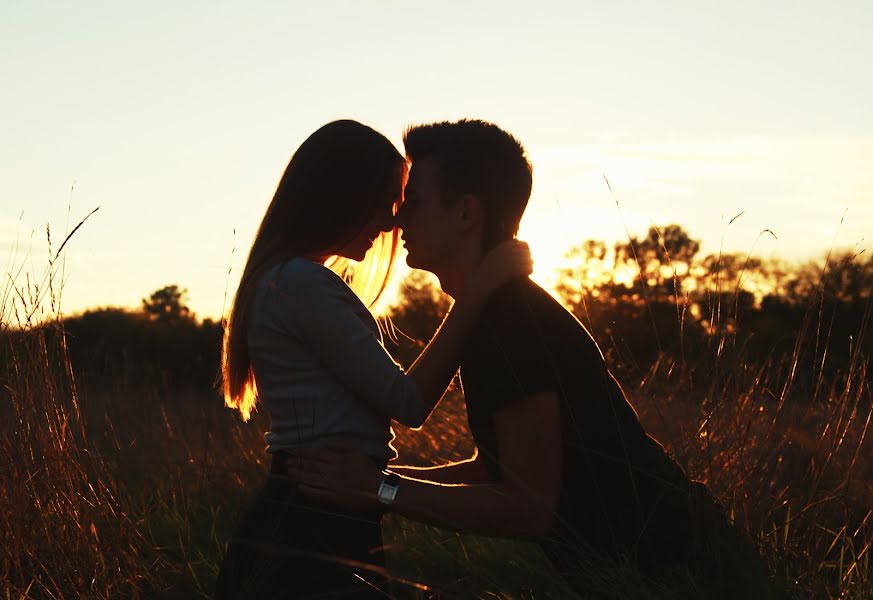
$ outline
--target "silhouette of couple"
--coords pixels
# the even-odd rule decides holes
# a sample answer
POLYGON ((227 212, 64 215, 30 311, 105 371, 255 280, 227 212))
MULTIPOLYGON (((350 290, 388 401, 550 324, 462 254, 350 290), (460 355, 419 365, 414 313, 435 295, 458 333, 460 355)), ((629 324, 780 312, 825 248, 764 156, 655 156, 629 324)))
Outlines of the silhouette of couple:
POLYGON ((272 461, 268 480, 230 539, 217 584, 216 598, 384 597, 391 594, 382 551, 380 520, 387 511, 444 528, 487 535, 535 540, 570 587, 584 597, 591 593, 592 564, 622 563, 638 571, 655 588, 683 571, 735 582, 757 566, 746 541, 734 530, 704 486, 692 482, 642 426, 587 330, 563 307, 527 277, 533 268, 527 244, 513 239, 531 193, 532 169, 520 142, 492 123, 470 120, 414 126, 404 134, 405 159, 383 135, 355 121, 331 122, 313 133, 293 155, 257 232, 236 294, 225 335, 222 370, 225 401, 247 418, 256 401, 271 414, 271 427, 265 438, 272 461), (454 303, 441 327, 411 367, 404 372, 383 348, 380 329, 369 310, 385 288, 399 251, 401 231, 409 266, 433 272, 454 303), (393 465, 391 419, 416 428, 425 422, 459 368, 476 455, 467 460, 425 469, 393 465))

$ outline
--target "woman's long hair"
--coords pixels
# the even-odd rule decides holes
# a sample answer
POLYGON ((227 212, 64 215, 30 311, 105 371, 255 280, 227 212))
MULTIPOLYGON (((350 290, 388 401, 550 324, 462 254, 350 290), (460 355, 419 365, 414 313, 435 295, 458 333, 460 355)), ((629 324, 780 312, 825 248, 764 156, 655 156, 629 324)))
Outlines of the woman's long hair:
MULTIPOLYGON (((342 120, 327 124, 308 137, 291 158, 262 221, 248 256, 224 331, 221 373, 221 389, 227 406, 239 410, 244 420, 248 420, 257 400, 257 391, 247 340, 247 314, 259 282, 267 270, 295 256, 330 254, 357 236, 395 193, 394 210, 399 209, 408 164, 388 139, 371 128, 351 120, 342 120)), ((325 264, 345 279, 366 305, 372 308, 388 285, 399 249, 399 238, 397 229, 380 234, 362 261, 356 263, 333 254, 325 264)))

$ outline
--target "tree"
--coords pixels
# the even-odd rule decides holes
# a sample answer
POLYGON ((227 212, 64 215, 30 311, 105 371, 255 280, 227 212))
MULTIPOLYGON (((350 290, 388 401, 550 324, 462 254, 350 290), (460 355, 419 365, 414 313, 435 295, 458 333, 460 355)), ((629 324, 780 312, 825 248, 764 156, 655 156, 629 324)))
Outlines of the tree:
POLYGON ((750 297, 753 304, 755 293, 759 294, 759 299, 763 297, 762 288, 768 288, 776 285, 767 281, 768 275, 763 268, 763 264, 760 259, 736 253, 715 255, 708 255, 702 260, 700 265, 703 270, 700 279, 702 286, 706 289, 708 298, 714 302, 726 302, 736 306, 740 300, 740 296, 746 294, 747 304, 750 297))
POLYGON ((168 324, 176 324, 180 322, 193 320, 193 315, 184 302, 187 298, 187 289, 180 289, 177 284, 173 284, 154 291, 149 297, 142 300, 144 312, 148 315, 151 320, 168 324))
POLYGON ((695 256, 700 248, 699 241, 692 239, 682 226, 677 224, 670 224, 660 228, 651 225, 645 238, 631 237, 627 243, 616 244, 616 264, 636 262, 647 286, 653 287, 656 293, 660 292, 671 294, 675 293, 674 282, 680 289, 682 280, 688 275, 695 256))
POLYGON ((597 240, 586 240, 582 244, 571 247, 564 255, 567 265, 559 269, 556 290, 566 304, 576 307, 582 300, 583 296, 590 294, 596 296, 610 291, 614 276, 613 265, 608 262, 608 251, 605 243, 597 240))
POLYGON ((786 285, 789 298, 796 303, 822 298, 847 304, 860 304, 868 301, 873 291, 873 255, 865 261, 863 255, 844 252, 827 258, 826 263, 810 262, 797 269, 792 280, 786 285))

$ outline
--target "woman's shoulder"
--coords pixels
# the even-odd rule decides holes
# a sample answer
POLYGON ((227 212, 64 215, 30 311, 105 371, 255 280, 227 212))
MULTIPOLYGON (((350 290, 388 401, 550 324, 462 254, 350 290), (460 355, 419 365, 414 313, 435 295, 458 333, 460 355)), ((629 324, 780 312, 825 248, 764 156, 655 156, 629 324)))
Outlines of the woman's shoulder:
POLYGON ((302 257, 293 257, 274 265, 265 270, 258 283, 258 289, 251 307, 252 315, 259 315, 251 322, 276 319, 287 320, 290 314, 295 321, 307 315, 319 314, 333 306, 349 304, 348 293, 349 289, 339 276, 323 265, 302 257))
POLYGON ((266 271, 264 278, 264 283, 284 289, 316 288, 323 287, 335 290, 346 286, 340 277, 326 266, 303 257, 293 257, 275 265, 266 271))
POLYGON ((369 312, 351 289, 339 275, 324 265, 302 257, 293 257, 267 269, 262 278, 255 302, 258 306, 250 310, 260 314, 260 318, 268 320, 279 319, 286 327, 295 328, 301 325, 309 326, 320 322, 325 315, 335 315, 334 311, 352 311, 360 319, 366 320, 369 326, 371 320, 373 328, 377 328, 369 312))

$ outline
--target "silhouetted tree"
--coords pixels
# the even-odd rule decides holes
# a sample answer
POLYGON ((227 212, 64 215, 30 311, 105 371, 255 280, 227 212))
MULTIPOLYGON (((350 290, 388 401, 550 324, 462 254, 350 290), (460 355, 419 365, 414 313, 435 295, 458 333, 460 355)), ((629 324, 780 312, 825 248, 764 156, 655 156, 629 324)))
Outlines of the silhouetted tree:
POLYGON ((723 254, 719 255, 707 255, 700 264, 705 270, 709 287, 722 291, 731 292, 746 275, 760 269, 762 264, 759 259, 738 254, 723 254))
POLYGON ((608 250, 605 242, 594 240, 587 240, 581 244, 570 248, 564 255, 566 266, 559 269, 556 290, 566 303, 572 305, 580 304, 586 294, 598 296, 611 290, 614 276, 614 266, 608 262, 608 250))
POLYGON ((64 324, 71 363, 80 376, 80 382, 90 385, 160 386, 165 388, 187 386, 208 390, 212 387, 218 368, 221 345, 222 329, 220 324, 207 319, 198 324, 193 318, 180 319, 169 326, 143 312, 109 307, 93 309, 79 315, 66 318, 64 324))
POLYGON ((733 253, 714 255, 707 255, 700 263, 698 279, 703 292, 698 296, 698 304, 701 313, 700 317, 707 322, 707 326, 712 334, 721 333, 735 329, 736 320, 740 313, 754 308, 756 300, 755 294, 743 288, 754 282, 757 287, 761 285, 760 279, 767 277, 762 270, 762 264, 759 259, 745 255, 733 253))
POLYGON ((173 324, 183 321, 190 320, 194 317, 184 302, 187 298, 187 289, 180 289, 177 285, 173 284, 154 291, 149 297, 142 300, 143 310, 152 320, 168 324, 173 324))
POLYGON ((632 236, 627 243, 615 244, 616 264, 636 262, 647 285, 656 293, 674 294, 677 287, 681 292, 681 282, 688 275, 695 256, 699 250, 699 241, 692 239, 681 225, 670 224, 660 228, 654 226, 650 227, 646 237, 641 239, 632 236))
POLYGON ((847 252, 827 259, 826 265, 811 261, 795 270, 794 276, 787 286, 788 296, 794 303, 821 298, 848 304, 860 303, 869 299, 873 290, 873 255, 865 261, 861 255, 847 252))

